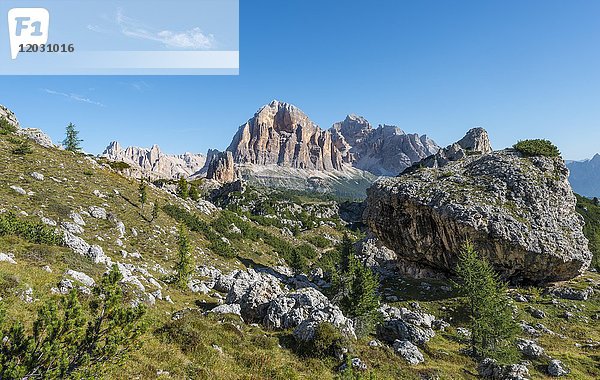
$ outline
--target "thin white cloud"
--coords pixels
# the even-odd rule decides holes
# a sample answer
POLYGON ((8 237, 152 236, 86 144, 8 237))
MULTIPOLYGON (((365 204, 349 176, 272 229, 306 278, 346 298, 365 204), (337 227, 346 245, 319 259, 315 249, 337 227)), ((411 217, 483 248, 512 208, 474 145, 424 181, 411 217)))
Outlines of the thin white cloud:
MULTIPOLYGON (((175 48, 195 50, 205 50, 214 47, 215 43, 214 35, 210 34, 206 34, 198 27, 185 31, 157 30, 147 26, 137 20, 124 15, 122 9, 118 9, 115 20, 121 30, 122 34, 128 37, 159 42, 170 48, 175 48)), ((91 29, 88 27, 91 31, 97 28, 91 29)))
POLYGON ((88 30, 98 33, 107 34, 113 33, 111 31, 98 25, 88 24, 87 27, 88 30))
POLYGON ((54 95, 61 96, 74 101, 85 103, 102 107, 105 107, 105 105, 99 102, 90 99, 80 95, 72 93, 66 93, 53 90, 45 88, 43 91, 49 94, 54 95))

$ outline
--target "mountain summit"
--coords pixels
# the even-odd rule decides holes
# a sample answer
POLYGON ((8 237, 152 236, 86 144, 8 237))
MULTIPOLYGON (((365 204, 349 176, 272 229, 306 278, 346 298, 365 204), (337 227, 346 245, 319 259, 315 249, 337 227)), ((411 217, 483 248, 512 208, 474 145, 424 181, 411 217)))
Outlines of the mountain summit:
POLYGON ((342 159, 340 153, 334 146, 331 133, 323 130, 310 120, 308 116, 298 108, 290 104, 277 101, 273 101, 267 105, 261 108, 250 120, 240 127, 227 150, 232 152, 235 163, 266 165, 272 164, 299 169, 332 170, 342 170, 342 159))
POLYGON ((395 176, 414 163, 438 152, 439 146, 425 135, 421 136, 417 134, 407 134, 398 127, 390 125, 381 125, 376 129, 363 117, 349 114, 344 121, 335 123, 331 129, 336 146, 342 153, 344 161, 359 169, 364 170, 376 175, 387 176, 395 176))
POLYGON ((388 125, 382 125, 375 129, 364 117, 349 114, 344 121, 334 124, 330 130, 323 130, 296 106, 275 100, 262 108, 246 123, 240 127, 228 149, 233 153, 234 161, 238 164, 276 165, 299 169, 308 169, 324 171, 335 170, 343 170, 343 166, 352 167, 378 175, 396 175, 410 165, 436 153, 439 149, 436 143, 427 137, 414 134, 407 134, 397 127, 388 125))

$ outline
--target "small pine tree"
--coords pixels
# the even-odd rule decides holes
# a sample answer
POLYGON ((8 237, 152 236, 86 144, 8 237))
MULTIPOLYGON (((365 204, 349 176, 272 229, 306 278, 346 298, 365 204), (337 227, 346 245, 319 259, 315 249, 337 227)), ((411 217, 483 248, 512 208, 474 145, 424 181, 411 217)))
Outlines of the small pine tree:
POLYGON ((307 269, 307 260, 302 254, 299 249, 294 248, 291 251, 288 265, 297 273, 301 273, 307 269))
POLYGON ((66 137, 63 141, 63 145, 65 150, 73 152, 79 152, 81 149, 80 145, 83 140, 78 138, 79 132, 73 123, 69 123, 69 124, 66 128, 66 137))
POLYGON ((194 201, 198 201, 200 198, 199 192, 197 186, 192 184, 190 187, 189 193, 189 197, 194 201))
POLYGON ((152 217, 151 221, 154 221, 158 216, 160 208, 158 199, 154 203, 152 211, 151 219, 152 217))
POLYGON ((185 288, 191 274, 192 268, 191 252, 192 250, 187 231, 184 225, 180 225, 178 239, 178 260, 175 266, 175 274, 174 283, 178 285, 181 288, 185 288))
POLYGON ((0 335, 4 336, 0 349, 0 379, 21 379, 98 378, 103 372, 105 364, 118 364, 136 346, 140 336, 145 331, 145 324, 142 320, 146 310, 144 306, 130 307, 124 304, 123 293, 118 282, 123 278, 115 265, 111 270, 93 290, 87 309, 79 302, 76 289, 58 301, 51 300, 39 309, 37 317, 29 335, 20 320, 8 325, 0 316, 0 335))
POLYGON ((139 199, 141 206, 142 212, 144 207, 144 206, 147 201, 147 186, 144 178, 142 178, 139 185, 139 199))
POLYGON ((595 206, 599 206, 600 205, 600 201, 599 201, 598 197, 593 197, 593 203, 595 206))
POLYGON ((177 184, 177 188, 176 192, 178 196, 184 199, 188 199, 189 193, 188 183, 185 178, 181 177, 180 177, 177 184))
POLYGON ((499 278, 488 261, 483 258, 476 252, 472 243, 466 242, 460 254, 456 272, 459 278, 456 288, 465 298, 470 320, 471 334, 470 349, 473 355, 478 358, 492 358, 502 362, 509 362, 515 359, 516 353, 513 343, 519 328, 513 318, 510 302, 506 292, 507 286, 499 278))
POLYGON ((0 135, 5 135, 9 134, 14 133, 17 131, 17 127, 12 124, 6 117, 2 116, 0 118, 0 135))
POLYGON ((364 336, 372 332, 379 318, 379 313, 377 309, 380 301, 380 297, 378 293, 379 283, 377 276, 367 267, 356 258, 354 252, 354 246, 350 237, 346 234, 343 239, 340 249, 341 253, 340 264, 338 270, 333 274, 334 302, 338 303, 344 312, 353 319, 359 336, 364 336))

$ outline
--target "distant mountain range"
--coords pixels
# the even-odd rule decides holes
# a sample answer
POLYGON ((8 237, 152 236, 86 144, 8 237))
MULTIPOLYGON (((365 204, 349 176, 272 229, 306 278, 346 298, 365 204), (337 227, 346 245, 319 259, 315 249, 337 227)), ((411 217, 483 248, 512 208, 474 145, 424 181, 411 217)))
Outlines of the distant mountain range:
POLYGON ((206 176, 211 179, 226 181, 236 178, 242 178, 265 185, 311 190, 335 188, 345 188, 346 195, 357 193, 364 194, 364 190, 379 176, 395 176, 411 165, 438 152, 439 146, 425 135, 407 134, 397 127, 385 124, 375 128, 363 117, 350 115, 327 130, 321 128, 296 106, 275 100, 259 109, 252 118, 239 127, 225 153, 211 150, 205 156, 196 154, 165 155, 156 145, 149 149, 133 147, 123 148, 116 142, 111 142, 102 155, 112 160, 124 161, 134 168, 133 174, 140 173, 154 177, 170 178, 206 176))
MULTIPOLYGON (((182 177, 191 178, 205 177, 221 182, 228 182, 240 178, 266 186, 283 187, 297 190, 328 191, 343 189, 343 195, 363 195, 366 188, 380 176, 397 176, 408 168, 426 158, 444 163, 448 158, 439 156, 455 154, 452 145, 443 150, 431 139, 425 135, 408 134, 394 125, 379 125, 376 129, 363 117, 351 114, 328 129, 322 129, 297 107, 291 104, 275 100, 261 108, 245 123, 239 127, 228 148, 222 152, 211 148, 206 155, 189 153, 174 155, 164 154, 156 144, 152 148, 122 147, 114 140, 101 155, 112 160, 125 162, 130 165, 129 175, 171 179, 182 177)), ((569 179, 575 192, 588 197, 600 196, 600 154, 596 154, 592 159, 581 161, 566 161, 570 174, 569 179)), ((474 136, 485 131, 474 128, 474 136)), ((487 151, 492 147, 476 148, 487 151)))
POLYGON ((592 159, 581 161, 568 161, 567 166, 570 171, 570 175, 569 180, 575 192, 588 197, 600 197, 600 154, 596 154, 592 159))

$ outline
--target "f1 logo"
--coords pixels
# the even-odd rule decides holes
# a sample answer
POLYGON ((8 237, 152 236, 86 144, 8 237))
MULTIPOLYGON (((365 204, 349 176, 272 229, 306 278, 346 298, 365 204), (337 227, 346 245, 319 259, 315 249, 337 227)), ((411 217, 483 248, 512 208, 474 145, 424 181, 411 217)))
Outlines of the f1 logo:
POLYGON ((47 9, 43 8, 14 8, 9 10, 8 15, 8 22, 11 51, 12 60, 16 59, 22 45, 34 44, 39 45, 45 45, 48 39, 49 23, 49 13, 47 9))

